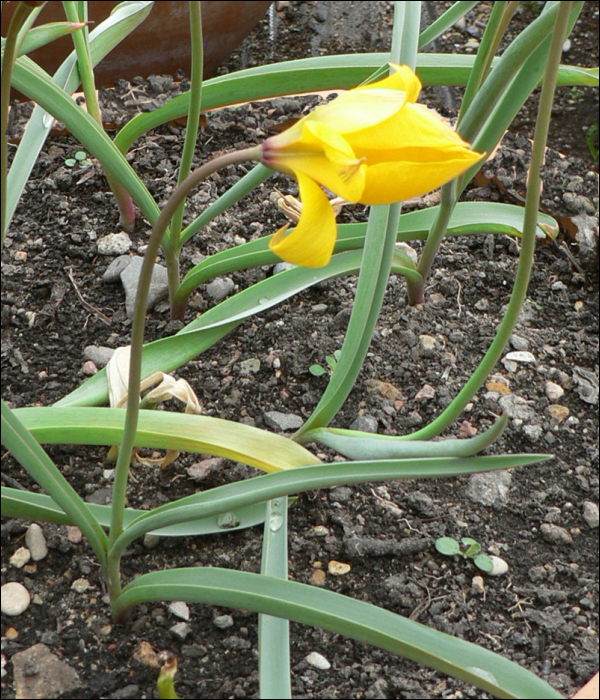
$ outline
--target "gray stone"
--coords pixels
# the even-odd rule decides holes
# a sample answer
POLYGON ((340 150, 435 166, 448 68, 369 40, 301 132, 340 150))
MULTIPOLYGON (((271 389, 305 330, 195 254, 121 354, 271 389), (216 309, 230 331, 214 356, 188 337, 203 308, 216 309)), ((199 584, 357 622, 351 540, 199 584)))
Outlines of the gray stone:
POLYGON ((474 474, 470 477, 466 495, 473 501, 488 506, 501 507, 506 504, 508 497, 508 493, 512 477, 509 471, 502 470, 502 471, 487 472, 478 474, 474 474))
POLYGON ((318 315, 322 315, 325 314, 328 308, 327 304, 321 303, 320 304, 316 304, 311 308, 311 312, 318 315))
POLYGON ((598 248, 598 217, 585 214, 581 214, 572 218, 571 221, 577 226, 578 230, 576 234, 576 239, 580 246, 579 253, 580 260, 587 267, 597 266, 598 248))
POLYGON ((519 351, 524 351, 528 350, 529 345, 528 340, 516 334, 511 334, 509 341, 514 350, 519 351))
POLYGON ((276 274, 295 268, 297 266, 291 263, 285 262, 280 262, 276 264, 275 265, 273 269, 273 273, 276 274))
POLYGON ((169 610, 176 616, 185 621, 189 621, 190 617, 190 613, 189 606, 183 601, 172 601, 168 606, 169 610))
POLYGON ((532 442, 537 442, 541 439, 543 432, 543 427, 540 425, 523 425, 522 431, 528 439, 532 442))
POLYGON ((183 641, 188 637, 192 630, 192 627, 188 623, 184 622, 179 622, 172 626, 169 631, 174 638, 183 641))
POLYGON ((580 398, 587 403, 594 404, 598 403, 599 397, 599 381, 597 376, 592 371, 576 366, 573 370, 573 379, 578 386, 578 393, 580 398))
POLYGON ((371 433, 377 433, 378 425, 378 421, 375 417, 366 415, 359 415, 353 422, 350 427, 351 430, 354 430, 371 433))
POLYGON ((303 425, 304 421, 301 417, 295 414, 287 414, 277 411, 264 412, 264 418, 267 426, 274 430, 284 432, 298 429, 303 425))
POLYGON ((564 389, 559 385, 549 380, 545 382, 544 388, 547 398, 551 401, 555 401, 559 399, 564 393, 564 389))
POLYGON ((16 698, 57 698, 80 687, 80 681, 77 672, 55 655, 43 644, 37 644, 29 648, 14 654, 12 660, 14 676, 15 694, 16 698))
POLYGON ((508 394, 500 397, 498 402, 504 411, 506 411, 511 418, 516 418, 524 421, 528 421, 535 417, 535 411, 525 399, 515 394, 508 394))
POLYGON ((9 616, 16 616, 22 614, 29 606, 31 601, 31 597, 28 590, 20 582, 9 582, 1 586, 1 612, 9 616))
POLYGON ((104 273, 102 278, 105 283, 115 283, 119 282, 121 273, 130 264, 133 259, 133 257, 129 255, 120 255, 112 261, 104 273))
POLYGON ((213 301, 217 303, 226 298, 234 289, 235 285, 232 279, 228 278, 218 278, 206 285, 206 291, 213 301))
POLYGON ((556 544, 572 544, 573 540, 571 534, 564 528, 551 523, 543 523, 540 528, 543 538, 547 541, 556 544))
POLYGON ((585 501, 584 504, 583 517, 586 522, 590 528, 599 528, 599 509, 597 504, 589 501, 585 501))
MULTIPOLYGON (((131 263, 125 268, 121 274, 121 280, 125 291, 126 301, 126 313, 130 320, 133 316, 135 300, 139 283, 139 278, 143 262, 142 258, 137 256, 132 258, 131 263)), ((168 295, 168 274, 166 268, 160 265, 155 264, 153 269, 146 308, 146 310, 150 310, 154 306, 156 302, 168 295)))
POLYGON ((159 535, 154 534, 146 533, 143 538, 143 545, 145 549, 150 550, 155 549, 159 544, 161 539, 159 535))
POLYGON ((433 337, 429 335, 423 334, 419 336, 419 348, 424 357, 429 357, 433 355, 438 346, 437 340, 433 337))
POLYGON ((234 623, 232 616, 227 614, 223 614, 225 615, 220 615, 215 617, 213 621, 214 625, 220 629, 226 629, 232 627, 234 623))
POLYGON ((116 350, 110 347, 89 345, 84 348, 83 355, 85 360, 90 360, 98 367, 104 367, 108 362, 116 350))
POLYGON ((25 537, 25 542, 31 553, 31 558, 35 561, 43 560, 48 555, 48 549, 42 528, 36 523, 32 523, 27 530, 25 537))
POLYGON ((127 233, 123 232, 118 233, 113 233, 98 239, 97 244, 99 255, 116 256, 125 254, 130 250, 132 243, 130 238, 127 233))
POLYGON ((260 360, 257 358, 250 358, 240 362, 240 374, 243 376, 249 376, 252 374, 256 373, 260 370, 261 364, 260 360))

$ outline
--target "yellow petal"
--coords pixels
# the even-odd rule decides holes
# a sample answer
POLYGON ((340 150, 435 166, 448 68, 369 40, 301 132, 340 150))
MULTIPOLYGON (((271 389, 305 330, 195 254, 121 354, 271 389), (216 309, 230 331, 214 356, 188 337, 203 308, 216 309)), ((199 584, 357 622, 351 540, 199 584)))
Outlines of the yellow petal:
POLYGON ((310 158, 302 157, 295 159, 292 167, 295 171, 304 173, 339 196, 350 202, 357 202, 360 198, 364 187, 365 177, 365 168, 361 159, 357 159, 347 140, 334 129, 323 123, 316 123, 308 121, 304 127, 302 146, 319 148, 321 152, 315 153, 310 158))
POLYGON ((284 260, 291 263, 307 267, 320 267, 325 265, 329 262, 335 245, 337 230, 335 215, 327 197, 318 184, 298 171, 297 176, 302 204, 302 213, 297 226, 289 235, 285 235, 287 225, 275 233, 269 244, 270 249, 284 260))
POLYGON ((364 191, 360 201, 365 204, 387 204, 398 201, 402 201, 425 193, 435 189, 463 173, 473 164, 482 158, 481 154, 466 150, 438 162, 384 162, 367 168, 366 182, 364 191))
POLYGON ((379 81, 355 88, 361 91, 377 89, 399 90, 406 92, 406 102, 416 102, 421 91, 422 85, 419 79, 409 66, 389 63, 394 72, 388 76, 379 81))
POLYGON ((355 132, 346 137, 357 157, 366 157, 368 165, 385 160, 396 160, 405 157, 412 159, 411 153, 415 154, 414 159, 421 160, 418 152, 423 151, 423 159, 429 159, 426 153, 457 146, 468 149, 470 145, 461 139, 454 129, 449 125, 435 112, 422 105, 409 103, 405 105, 401 111, 374 127, 355 132))

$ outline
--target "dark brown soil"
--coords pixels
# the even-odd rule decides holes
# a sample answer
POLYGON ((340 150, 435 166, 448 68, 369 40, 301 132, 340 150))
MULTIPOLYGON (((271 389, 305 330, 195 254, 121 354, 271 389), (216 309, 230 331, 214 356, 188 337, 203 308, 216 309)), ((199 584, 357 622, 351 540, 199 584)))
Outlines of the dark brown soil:
MULTIPOLYGON (((575 217, 593 217, 598 205, 598 175, 580 128, 597 122, 597 89, 574 95, 562 88, 544 174, 543 207, 562 222, 558 240, 539 244, 527 302, 509 350, 529 350, 536 360, 512 370, 499 362, 496 374, 444 436, 485 429, 509 403, 510 428, 489 453, 550 452, 555 459, 512 472, 507 500, 488 506, 473 501, 469 478, 343 487, 302 494, 290 510, 290 578, 309 584, 316 570, 335 560, 350 564, 349 574, 325 577, 326 588, 379 605, 502 654, 538 674, 567 696, 598 670, 598 526, 588 516, 598 502, 598 284, 594 252, 578 249, 575 217), (507 575, 485 579, 485 594, 471 585, 479 571, 468 561, 439 555, 432 543, 443 536, 471 536, 510 564, 507 575), (411 555, 379 554, 372 539, 395 545, 407 537, 421 539, 422 550, 411 555), (547 397, 548 380, 565 389, 560 399, 547 397), (581 386, 580 377, 587 378, 595 399, 581 386), (359 556, 355 538, 365 546, 359 556)), ((114 202, 99 168, 75 172, 63 164, 79 147, 69 136, 51 135, 14 218, 4 254, 2 305, 3 398, 12 406, 49 405, 82 384, 86 345, 117 347, 130 341, 121 286, 101 284, 109 259, 97 254, 97 238, 119 230, 114 202), (86 300, 110 320, 110 326, 80 301, 75 285, 86 300)), ((138 657, 145 642, 156 652, 173 651, 180 662, 176 686, 181 697, 226 698, 258 697, 256 614, 191 605, 190 633, 183 641, 172 633, 177 619, 165 603, 139 606, 124 627, 113 626, 98 566, 87 543, 72 544, 64 527, 43 525, 50 549, 46 559, 18 570, 8 560, 21 545, 28 522, 2 521, 3 581, 23 581, 34 600, 23 616, 2 619, 3 697, 15 698, 12 655, 41 641, 80 675, 80 687, 64 697, 83 698, 156 697, 157 669, 138 657), (214 618, 231 614, 232 625, 223 629, 214 618), (79 593, 72 583, 84 578, 91 587, 79 593)), ((392 275, 370 350, 357 384, 332 425, 348 428, 361 414, 376 419, 380 433, 407 434, 436 417, 463 386, 491 342, 512 288, 519 247, 513 238, 491 235, 449 239, 441 248, 423 307, 408 307, 403 279, 392 275), (430 399, 418 396, 425 384, 436 390, 430 399), (436 339, 433 349, 424 347, 422 334, 436 339)), ((341 347, 355 292, 355 277, 321 284, 250 320, 176 373, 190 382, 203 402, 204 413, 265 428, 264 413, 273 410, 309 417, 328 381, 310 374, 309 367, 341 347), (260 361, 255 373, 242 371, 248 359, 260 361)), ((292 689, 297 698, 486 698, 488 694, 398 657, 313 628, 292 623, 292 689), (314 650, 326 657, 332 668, 319 671, 304 660, 314 650)), ((392 3, 369 3, 373 16, 358 15, 360 3, 280 3, 273 45, 267 17, 227 66, 231 70, 260 63, 329 52, 385 50, 389 44, 392 3)), ((164 568, 205 565, 260 571, 262 529, 256 529, 201 538, 163 539, 152 550, 136 541, 122 562, 124 579, 164 568)), ((182 251, 182 268, 188 270, 199 253, 207 255, 272 231, 284 221, 270 199, 275 188, 294 193, 294 183, 278 174, 196 236, 182 251)), ((258 143, 272 124, 299 115, 316 98, 294 98, 210 113, 198 143, 198 163, 220 151, 258 143)), ((220 460, 197 482, 187 470, 204 457, 186 454, 166 468, 135 466, 128 505, 147 509, 194 492, 256 474, 251 468, 220 460)), ((517 203, 524 196, 534 110, 527 106, 518 125, 466 198, 517 203)), ((183 140, 183 127, 168 124, 135 144, 135 167, 159 202, 173 185, 183 140)), ((99 503, 112 486, 105 449, 54 446, 47 450, 79 493, 99 503)), ((597 66, 597 3, 587 3, 564 62, 597 66)), ((198 213, 246 172, 231 166, 214 177, 190 199, 190 216, 198 213)), ((147 339, 170 334, 167 305, 162 302, 148 316, 147 339)), ((273 273, 266 267, 230 275, 237 292, 273 273)), ((192 296, 186 322, 214 304, 204 285, 192 296)), ((37 486, 7 457, 2 471, 27 489, 37 486)), ((132 235, 134 253, 147 242, 148 225, 141 219, 132 235)), ((467 29, 448 33, 446 51, 475 35, 467 29)), ((345 209, 341 221, 365 220, 366 211, 360 206, 345 209)), ((116 107, 130 86, 120 85, 110 99, 116 107)), ((526 21, 538 3, 524 3, 522 22, 526 21)), ((480 17, 473 13, 465 25, 476 31, 480 17)), ((145 97, 163 100, 144 82, 145 97)))

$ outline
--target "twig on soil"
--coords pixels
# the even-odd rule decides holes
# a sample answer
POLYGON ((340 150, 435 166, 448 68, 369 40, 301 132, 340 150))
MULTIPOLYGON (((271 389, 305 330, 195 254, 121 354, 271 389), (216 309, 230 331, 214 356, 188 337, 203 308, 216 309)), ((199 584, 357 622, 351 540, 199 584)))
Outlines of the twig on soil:
POLYGON ((83 306, 87 309, 92 312, 105 324, 110 326, 112 322, 109 318, 98 309, 91 304, 85 300, 80 292, 73 276, 72 268, 70 268, 68 274, 69 279, 73 285, 76 292, 83 306))

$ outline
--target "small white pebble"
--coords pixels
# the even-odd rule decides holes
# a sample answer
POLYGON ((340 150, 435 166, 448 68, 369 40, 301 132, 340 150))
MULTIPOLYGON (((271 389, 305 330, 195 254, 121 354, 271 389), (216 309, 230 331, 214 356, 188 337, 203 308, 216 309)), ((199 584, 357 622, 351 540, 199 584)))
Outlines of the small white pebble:
POLYGON ((94 586, 85 578, 79 578, 74 581, 71 585, 71 589, 78 593, 83 593, 94 586))
POLYGON ((493 564, 493 568, 487 574, 493 576, 499 576, 505 574, 508 570, 508 563, 504 560, 494 555, 490 555, 490 559, 492 560, 493 564))
POLYGON ((505 359, 515 362, 519 363, 535 363, 536 361, 535 356, 531 352, 527 351, 514 351, 506 354, 505 359))
POLYGON ((25 542, 30 551, 33 561, 39 561, 44 559, 48 553, 48 549, 42 528, 36 523, 32 523, 27 530, 25 537, 25 542))
POLYGON ((31 557, 31 553, 27 547, 20 547, 12 555, 9 560, 11 565, 12 565, 16 568, 21 568, 30 561, 31 557))
POLYGON ((15 582, 11 582, 4 584, 1 588, 1 612, 10 616, 16 616, 21 614, 29 607, 31 600, 29 592, 21 583, 15 582))
POLYGON ((327 670, 331 668, 330 662, 322 655, 317 652, 312 652, 306 656, 305 659, 310 665, 321 670, 327 670))
POLYGON ((170 611, 176 616, 186 621, 189 621, 190 615, 189 606, 183 601, 174 601, 168 605, 170 611))

